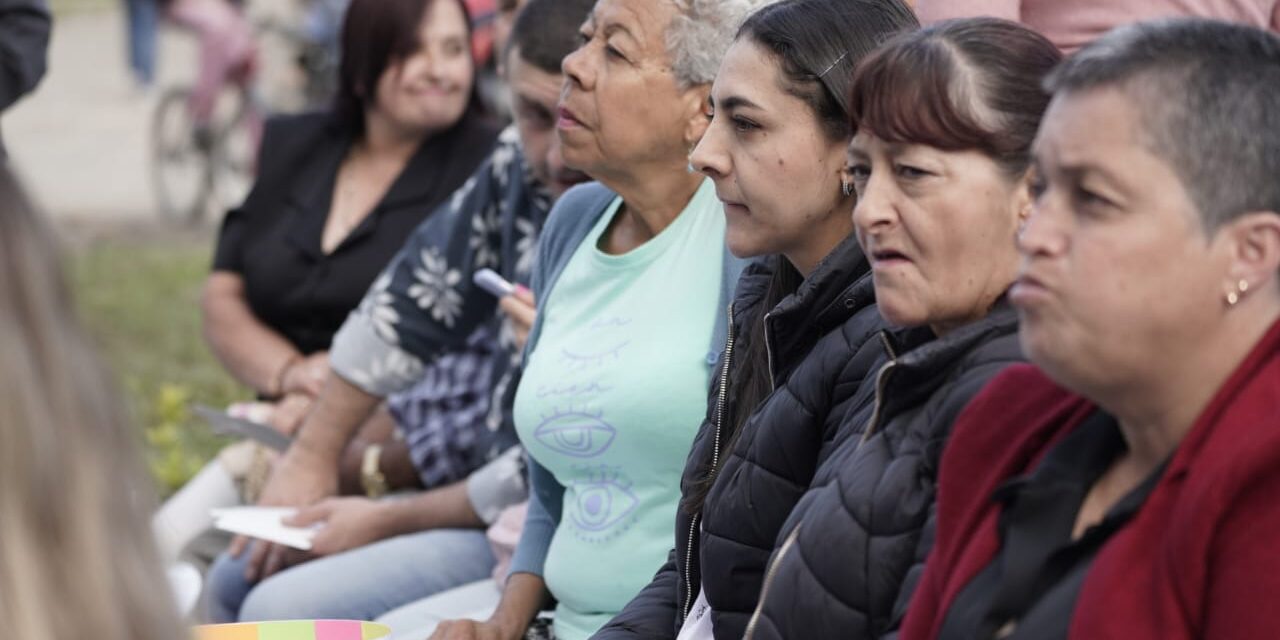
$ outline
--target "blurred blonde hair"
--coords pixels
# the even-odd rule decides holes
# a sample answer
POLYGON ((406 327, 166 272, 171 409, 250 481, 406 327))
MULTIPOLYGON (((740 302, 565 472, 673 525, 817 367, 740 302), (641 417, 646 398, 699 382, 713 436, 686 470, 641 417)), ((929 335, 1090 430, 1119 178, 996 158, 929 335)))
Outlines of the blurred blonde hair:
POLYGON ((149 527, 152 489, 142 472, 134 432, 90 342, 75 317, 54 240, 12 175, 0 166, 0 620, 5 636, 25 640, 177 640, 189 634, 180 626, 149 527))

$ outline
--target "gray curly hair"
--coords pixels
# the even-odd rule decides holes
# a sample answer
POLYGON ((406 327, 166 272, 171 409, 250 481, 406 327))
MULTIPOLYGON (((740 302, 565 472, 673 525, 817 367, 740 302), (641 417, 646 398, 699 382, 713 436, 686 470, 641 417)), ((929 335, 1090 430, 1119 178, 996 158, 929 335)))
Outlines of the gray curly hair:
POLYGON ((749 15, 760 8, 778 0, 672 0, 679 12, 668 28, 666 36, 667 47, 673 61, 672 67, 674 75, 682 87, 688 87, 711 83, 714 79, 722 59, 733 41, 741 25, 749 15))

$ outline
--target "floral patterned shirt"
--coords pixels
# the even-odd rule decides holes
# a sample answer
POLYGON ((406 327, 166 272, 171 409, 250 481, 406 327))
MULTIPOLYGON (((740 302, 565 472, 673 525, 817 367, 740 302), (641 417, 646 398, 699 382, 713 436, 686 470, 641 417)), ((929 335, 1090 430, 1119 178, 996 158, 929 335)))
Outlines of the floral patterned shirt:
POLYGON ((496 298, 473 283, 474 272, 490 267, 514 283, 529 283, 537 237, 550 209, 551 197, 533 178, 525 162, 515 130, 510 127, 501 134, 492 154, 450 200, 414 231, 337 333, 330 350, 331 366, 338 375, 372 395, 385 396, 410 388, 423 376, 426 363, 434 362, 445 353, 465 346, 469 336, 487 324, 498 333, 501 348, 494 358, 492 396, 485 422, 492 436, 488 454, 495 455, 516 442, 509 412, 518 379, 520 357, 508 328, 498 320, 496 298))

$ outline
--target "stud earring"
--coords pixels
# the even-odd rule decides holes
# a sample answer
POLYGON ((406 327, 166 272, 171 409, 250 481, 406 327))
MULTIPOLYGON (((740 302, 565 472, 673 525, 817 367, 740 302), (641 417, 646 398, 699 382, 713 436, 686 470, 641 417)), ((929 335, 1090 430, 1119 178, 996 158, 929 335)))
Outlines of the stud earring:
POLYGON ((1237 284, 1237 290, 1235 291, 1228 292, 1226 296, 1226 301, 1229 307, 1234 307, 1242 299, 1244 295, 1249 289, 1249 284, 1247 280, 1242 279, 1237 284))

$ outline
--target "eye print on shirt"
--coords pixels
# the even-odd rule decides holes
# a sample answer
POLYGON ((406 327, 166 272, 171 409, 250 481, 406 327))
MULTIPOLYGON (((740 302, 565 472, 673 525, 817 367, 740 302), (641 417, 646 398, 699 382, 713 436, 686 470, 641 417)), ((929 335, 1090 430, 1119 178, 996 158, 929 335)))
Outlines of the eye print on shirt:
POLYGON ((572 521, 579 529, 589 532, 601 532, 617 524, 634 511, 640 502, 624 480, 613 473, 602 471, 590 480, 573 482, 576 498, 571 514, 572 521))
POLYGON ((599 367, 615 362, 619 359, 621 351, 632 342, 628 339, 610 348, 594 352, 575 352, 565 347, 560 350, 567 369, 576 370, 599 367))
POLYGON ((542 423, 535 429, 533 435, 538 442, 563 455, 582 458, 594 457, 602 453, 610 446, 616 435, 616 428, 601 419, 602 412, 592 412, 574 410, 562 411, 558 410, 550 416, 544 418, 542 423))

